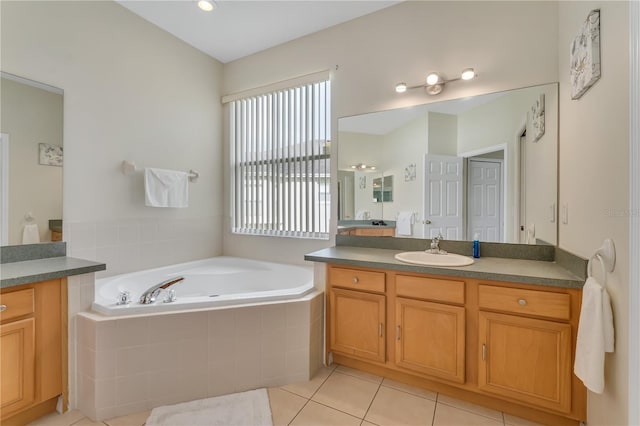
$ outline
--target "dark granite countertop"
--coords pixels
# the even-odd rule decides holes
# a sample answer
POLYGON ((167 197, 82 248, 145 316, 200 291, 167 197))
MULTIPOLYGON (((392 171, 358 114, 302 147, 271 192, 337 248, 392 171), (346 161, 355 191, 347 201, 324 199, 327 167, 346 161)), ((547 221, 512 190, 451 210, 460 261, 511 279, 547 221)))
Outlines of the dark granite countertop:
POLYGON ((102 263, 69 257, 63 256, 59 257, 53 257, 9 263, 4 263, 0 265, 0 288, 5 288, 25 284, 93 272, 101 271, 106 269, 106 265, 102 263))
POLYGON ((455 276, 465 278, 481 279, 570 288, 582 288, 585 281, 552 261, 483 257, 476 259, 474 264, 462 267, 446 267, 424 266, 405 263, 395 259, 393 255, 409 250, 399 250, 375 248, 346 246, 337 246, 310 253, 305 256, 305 260, 349 266, 356 266, 397 270, 402 271, 440 275, 455 276))

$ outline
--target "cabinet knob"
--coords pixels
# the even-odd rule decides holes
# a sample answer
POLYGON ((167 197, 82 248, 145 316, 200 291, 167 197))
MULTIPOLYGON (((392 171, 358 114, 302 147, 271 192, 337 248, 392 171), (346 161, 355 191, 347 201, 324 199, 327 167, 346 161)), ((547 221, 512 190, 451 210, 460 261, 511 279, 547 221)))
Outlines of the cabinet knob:
POLYGON ((518 301, 519 305, 523 306, 527 305, 527 301, 524 299, 519 299, 518 301))
POLYGON ((353 283, 358 283, 359 281, 358 277, 354 277, 353 279, 353 283))
POLYGON ((3 304, 1 305, 0 306, 0 312, 4 312, 7 308, 7 306, 3 304))

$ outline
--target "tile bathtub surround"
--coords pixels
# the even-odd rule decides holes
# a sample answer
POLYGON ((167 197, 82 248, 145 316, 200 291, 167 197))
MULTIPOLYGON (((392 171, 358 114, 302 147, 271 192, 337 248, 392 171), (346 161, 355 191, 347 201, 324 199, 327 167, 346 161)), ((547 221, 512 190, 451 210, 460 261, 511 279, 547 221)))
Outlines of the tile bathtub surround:
MULTIPOLYGON (((337 425, 372 426, 418 425, 443 426, 449 425, 526 426, 541 426, 536 423, 439 394, 340 366, 322 367, 311 380, 268 389, 273 426, 333 426, 337 425)), ((150 413, 149 409, 141 409, 133 415, 112 418, 99 422, 92 422, 77 410, 61 415, 53 414, 34 422, 30 426, 65 426, 91 424, 102 426, 142 426, 150 413)))
POLYGON ((76 317, 77 337, 77 407, 90 418, 100 420, 142 411, 158 406, 215 396, 262 387, 273 387, 307 380, 320 368, 322 360, 323 293, 316 293, 301 300, 253 306, 214 309, 214 310, 112 319, 88 313, 81 313, 76 317))
POLYGON ((221 218, 213 217, 202 217, 198 218, 143 218, 106 222, 64 222, 64 233, 68 246, 69 256, 107 263, 107 270, 97 274, 97 278, 101 278, 139 270, 147 269, 217 256, 222 252, 219 235, 219 225, 221 218))

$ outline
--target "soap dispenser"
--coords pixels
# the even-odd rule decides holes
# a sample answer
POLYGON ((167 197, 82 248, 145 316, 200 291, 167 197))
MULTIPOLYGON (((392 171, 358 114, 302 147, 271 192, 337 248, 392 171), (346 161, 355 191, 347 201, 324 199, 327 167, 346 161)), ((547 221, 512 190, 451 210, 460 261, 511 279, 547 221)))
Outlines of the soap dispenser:
POLYGON ((479 258, 480 256, 480 245, 478 232, 474 234, 473 243, 473 257, 475 258, 479 258))

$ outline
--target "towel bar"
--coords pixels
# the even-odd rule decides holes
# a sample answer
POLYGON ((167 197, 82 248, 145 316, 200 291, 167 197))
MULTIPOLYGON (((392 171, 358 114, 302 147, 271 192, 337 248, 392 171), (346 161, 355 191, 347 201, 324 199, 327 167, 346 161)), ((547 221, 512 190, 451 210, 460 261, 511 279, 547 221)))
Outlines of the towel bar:
MULTIPOLYGON (((132 174, 137 171, 137 167, 135 163, 127 160, 123 160, 121 166, 122 172, 124 175, 128 175, 132 174)), ((189 179, 190 182, 195 183, 199 177, 199 172, 195 170, 190 169, 188 173, 189 179)))

